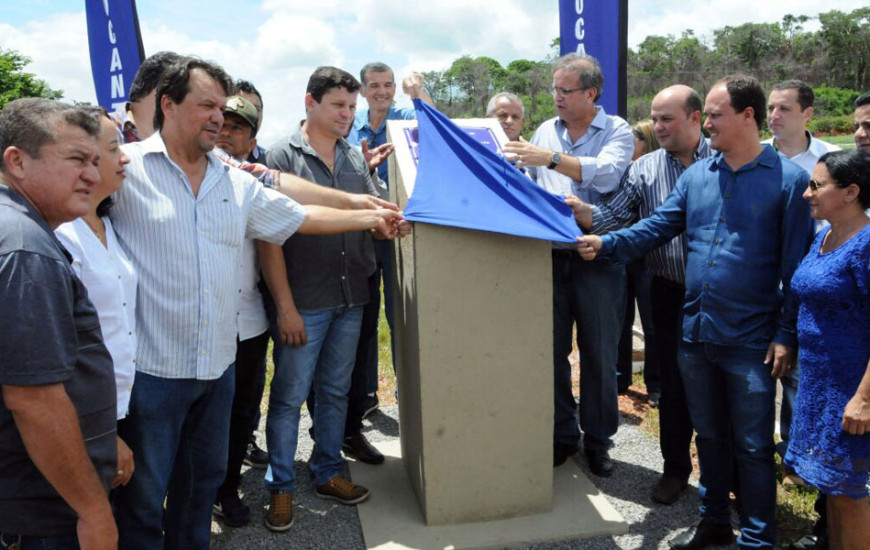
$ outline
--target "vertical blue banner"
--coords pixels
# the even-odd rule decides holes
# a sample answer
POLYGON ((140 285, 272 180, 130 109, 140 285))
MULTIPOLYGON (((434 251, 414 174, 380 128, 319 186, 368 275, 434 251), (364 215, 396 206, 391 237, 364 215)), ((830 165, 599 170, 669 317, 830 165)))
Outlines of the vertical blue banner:
POLYGON ((598 101, 608 114, 617 114, 625 118, 627 112, 626 101, 627 29, 628 15, 628 0, 559 0, 560 18, 560 54, 577 53, 584 53, 598 59, 604 75, 604 88, 598 101))
POLYGON ((90 57, 93 77, 99 105, 110 111, 122 110, 127 101, 131 83, 144 56, 143 48, 136 9, 135 0, 85 0, 90 57))

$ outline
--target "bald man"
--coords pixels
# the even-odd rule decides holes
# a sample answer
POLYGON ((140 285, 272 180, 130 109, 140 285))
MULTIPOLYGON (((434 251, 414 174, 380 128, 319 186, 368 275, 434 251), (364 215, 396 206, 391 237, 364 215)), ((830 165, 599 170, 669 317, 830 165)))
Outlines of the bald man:
MULTIPOLYGON (((694 161, 711 156, 711 150, 701 133, 702 98, 691 88, 682 84, 663 89, 654 97, 651 107, 654 132, 662 147, 636 160, 623 178, 617 191, 605 201, 592 205, 576 201, 574 208, 578 221, 583 228, 597 234, 618 229, 648 216, 660 205, 673 189, 679 177, 694 161)), ((684 292, 686 241, 683 234, 646 256, 646 266, 652 276, 651 286, 653 326, 659 327, 655 344, 662 371, 662 392, 660 402, 660 445, 664 463, 664 472, 652 493, 653 500, 668 505, 677 501, 685 488, 692 468, 689 450, 693 431, 687 407, 685 393, 677 365, 677 349, 681 335, 680 318, 684 292)))

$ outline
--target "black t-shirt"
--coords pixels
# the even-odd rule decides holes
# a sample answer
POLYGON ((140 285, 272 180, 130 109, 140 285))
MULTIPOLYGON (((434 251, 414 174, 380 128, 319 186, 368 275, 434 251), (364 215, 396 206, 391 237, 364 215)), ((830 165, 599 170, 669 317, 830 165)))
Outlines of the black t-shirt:
MULTIPOLYGON (((70 267, 70 259, 42 217, 19 193, 0 185, 0 386, 27 386, 63 383, 76 410, 87 451, 102 482, 107 490, 116 472, 117 463, 115 379, 111 357, 103 343, 97 313, 87 296, 87 292, 70 267)), ((31 536, 75 536, 77 516, 34 465, 26 451, 15 423, 0 394, 0 531, 31 536)))

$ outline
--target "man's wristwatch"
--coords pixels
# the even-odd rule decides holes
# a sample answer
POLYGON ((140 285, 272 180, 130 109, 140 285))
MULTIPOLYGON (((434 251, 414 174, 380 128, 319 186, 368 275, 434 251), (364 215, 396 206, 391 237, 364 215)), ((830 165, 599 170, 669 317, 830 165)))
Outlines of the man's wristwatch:
POLYGON ((561 157, 560 153, 556 152, 552 153, 551 162, 548 166, 548 169, 555 169, 561 161, 561 157))

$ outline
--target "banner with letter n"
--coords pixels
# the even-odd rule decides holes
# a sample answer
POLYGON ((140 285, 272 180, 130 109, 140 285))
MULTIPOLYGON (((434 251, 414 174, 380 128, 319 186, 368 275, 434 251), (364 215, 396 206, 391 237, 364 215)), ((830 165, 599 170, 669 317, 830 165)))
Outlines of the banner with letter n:
POLYGON ((144 56, 144 50, 140 32, 135 0, 85 0, 90 58, 98 104, 110 112, 123 109, 128 97, 130 86, 144 56))
POLYGON ((626 95, 628 0, 559 0, 560 18, 560 54, 583 53, 595 57, 600 63, 604 77, 604 88, 598 101, 608 114, 617 114, 625 118, 627 111, 626 95))

